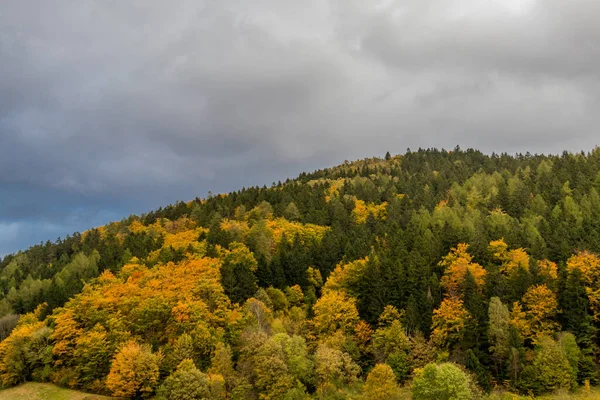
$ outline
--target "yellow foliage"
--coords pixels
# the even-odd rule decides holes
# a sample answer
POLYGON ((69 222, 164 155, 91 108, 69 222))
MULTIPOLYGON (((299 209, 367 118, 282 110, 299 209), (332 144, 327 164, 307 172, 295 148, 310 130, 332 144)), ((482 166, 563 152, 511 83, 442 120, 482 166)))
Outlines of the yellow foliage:
POLYGON ((385 220, 387 215, 387 207, 388 203, 384 202, 379 205, 372 203, 366 203, 362 200, 355 200, 355 207, 352 212, 352 216, 355 222, 360 224, 365 223, 369 214, 372 214, 376 219, 385 220))
MULTIPOLYGON (((295 237, 298 236, 303 244, 309 243, 314 240, 320 242, 327 231, 331 229, 330 227, 322 226, 311 224, 304 224, 286 219, 282 217, 266 221, 267 233, 271 240, 271 251, 274 251, 283 238, 284 234, 289 243, 292 243, 295 237)), ((224 219, 221 223, 221 229, 232 233, 236 241, 243 242, 245 241, 250 231, 250 228, 247 221, 243 221, 224 219)))
MULTIPOLYGON (((241 320, 241 315, 233 311, 220 283, 220 263, 217 259, 201 258, 182 262, 178 264, 171 263, 151 269, 138 265, 128 265, 124 267, 125 273, 118 279, 105 273, 102 279, 89 286, 66 306, 81 322, 82 326, 93 326, 98 322, 105 324, 107 320, 119 321, 119 331, 138 333, 143 334, 163 343, 173 339, 182 331, 193 331, 201 325, 217 328, 227 323, 234 328, 236 323, 241 320), (147 318, 146 315, 158 317, 147 318)), ((66 344, 63 348, 69 348, 66 344)), ((64 351, 59 347, 58 351, 64 351)))
POLYGON ((325 336, 332 334, 339 330, 346 332, 352 331, 355 325, 359 320, 359 316, 356 307, 356 300, 348 296, 343 292, 333 291, 326 291, 313 306, 314 314, 313 323, 316 333, 325 336))
POLYGON ((60 366, 73 361, 77 338, 83 333, 83 330, 75 320, 73 310, 69 309, 59 309, 55 316, 55 327, 54 331, 51 335, 51 339, 55 340, 54 346, 52 352, 56 358, 55 365, 60 366))
MULTIPOLYGON (((524 337, 531 337, 534 342, 545 336, 549 335, 560 329, 559 324, 553 320, 558 312, 558 304, 555 294, 545 285, 536 285, 529 288, 523 297, 522 301, 525 308, 526 326, 521 328, 524 337)), ((515 325, 518 329, 518 324, 524 325, 522 320, 515 325)), ((519 318, 523 318, 521 313, 519 318)))
POLYGON ((548 279, 557 279, 558 275, 557 264, 551 261, 547 260, 540 260, 542 261, 538 261, 538 265, 539 275, 540 275, 548 279))
POLYGON ((455 298, 449 298, 443 300, 438 309, 433 311, 432 325, 433 329, 431 337, 433 343, 441 347, 445 347, 452 343, 457 341, 462 337, 464 329, 468 320, 470 319, 470 315, 464 307, 462 300, 455 298))
POLYGON ((140 221, 136 220, 134 220, 129 226, 128 228, 130 232, 135 234, 140 233, 146 232, 147 231, 147 227, 143 225, 140 221))
POLYGON ((503 239, 498 239, 500 240, 491 241, 488 248, 489 250, 497 260, 502 262, 501 269, 504 274, 510 276, 521 268, 529 272, 529 256, 523 248, 508 251, 508 246, 503 239))
POLYGON ((580 252, 570 257, 567 261, 567 270, 570 272, 575 269, 579 269, 584 277, 588 285, 595 286, 600 282, 600 257, 590 252, 584 251, 585 252, 580 252))
POLYGON ((512 310, 510 314, 510 318, 509 323, 520 333, 523 338, 527 338, 531 336, 531 332, 530 325, 526 317, 526 313, 524 312, 520 303, 518 302, 514 302, 512 310))
POLYGON ((331 180, 326 180, 330 185, 328 189, 327 188, 327 193, 325 197, 326 202, 330 202, 332 198, 340 197, 339 196, 339 192, 340 188, 342 188, 345 182, 345 178, 339 178, 341 179, 331 180))
POLYGON ((230 232, 237 241, 244 241, 246 238, 250 229, 249 225, 248 225, 247 221, 243 220, 233 220, 225 219, 221 221, 221 226, 220 226, 222 230, 230 232))
POLYGON ((370 326, 366 322, 361 320, 356 324, 354 328, 354 333, 355 331, 354 337, 361 351, 366 352, 368 348, 368 345, 374 332, 370 326))
POLYGON ((201 248, 201 246, 197 239, 202 232, 207 232, 207 230, 203 228, 195 228, 197 229, 185 230, 181 231, 173 234, 167 233, 164 238, 164 243, 163 248, 167 248, 171 246, 177 250, 183 249, 187 249, 190 245, 194 248, 201 248))
POLYGON ((285 234, 289 243, 293 243, 294 237, 299 236, 300 240, 303 244, 309 243, 313 240, 320 242, 325 234, 330 229, 329 227, 312 224, 304 224, 297 222, 289 221, 284 218, 278 218, 274 220, 267 221, 267 226, 273 231, 273 241, 275 245, 279 244, 284 234, 285 234))
POLYGON ((590 303, 590 307, 595 321, 600 321, 600 258, 595 254, 586 251, 584 252, 580 252, 570 257, 567 263, 567 270, 571 272, 575 269, 580 270, 584 278, 586 286, 586 290, 590 303))
MULTIPOLYGON (((0 378, 3 385, 9 386, 24 382, 28 377, 26 374, 31 366, 25 363, 32 363, 37 361, 31 358, 27 360, 23 359, 27 344, 35 339, 36 333, 47 329, 44 322, 36 322, 27 323, 20 323, 12 332, 10 336, 0 343, 0 378)), ((41 349, 29 349, 29 352, 33 351, 41 349)))
POLYGON ((494 257, 500 260, 504 260, 506 253, 508 249, 508 246, 503 239, 498 239, 500 240, 495 240, 490 242, 488 247, 489 251, 493 254, 494 257))
POLYGON ((390 400, 398 397, 399 393, 399 388, 396 382, 396 377, 391 367, 386 364, 377 364, 369 374, 367 377, 363 390, 365 399, 374 400, 390 400))
POLYGON ((463 281, 468 270, 474 278, 477 285, 479 286, 483 285, 486 272, 481 265, 472 262, 472 257, 467 251, 469 246, 468 244, 460 243, 456 248, 452 248, 449 254, 442 259, 439 263, 440 266, 444 267, 445 272, 440 284, 450 293, 456 293, 463 281))
POLYGON ((341 263, 337 265, 332 273, 328 277, 323 290, 343 290, 359 282, 370 258, 366 257, 363 259, 356 260, 346 264, 341 263))
POLYGON ((130 398, 139 395, 147 395, 152 393, 158 381, 159 375, 159 366, 160 356, 153 354, 148 347, 141 346, 134 341, 130 341, 118 352, 113 360, 109 374, 106 379, 106 386, 111 391, 114 396, 130 398))

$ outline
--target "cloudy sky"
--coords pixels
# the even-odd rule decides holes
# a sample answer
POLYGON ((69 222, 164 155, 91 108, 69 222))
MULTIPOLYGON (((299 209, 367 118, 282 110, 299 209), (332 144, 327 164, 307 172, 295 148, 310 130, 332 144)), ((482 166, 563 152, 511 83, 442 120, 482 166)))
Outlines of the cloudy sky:
POLYGON ((184 0, 3 0, 0 5, 0 256, 8 252, 183 199, 271 182, 354 158, 404 152, 407 147, 474 147, 487 152, 552 152, 590 150, 599 143, 600 49, 600 3, 596 0, 184 0))

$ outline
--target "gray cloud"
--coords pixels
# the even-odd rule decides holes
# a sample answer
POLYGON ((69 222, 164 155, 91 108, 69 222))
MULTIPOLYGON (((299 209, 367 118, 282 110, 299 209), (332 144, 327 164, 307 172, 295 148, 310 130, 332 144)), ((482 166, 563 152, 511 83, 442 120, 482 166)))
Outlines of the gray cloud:
POLYGON ((309 0, 302 2, 287 0, 176 1, 8 0, 0 6, 0 190, 22 208, 0 204, 0 241, 9 236, 24 244, 31 236, 15 225, 33 217, 51 224, 81 209, 84 216, 48 232, 65 232, 181 199, 272 181, 350 159, 420 147, 474 146, 485 151, 555 152, 588 149, 597 144, 600 44, 599 2, 591 0, 489 0, 415 0, 411 1, 309 0))

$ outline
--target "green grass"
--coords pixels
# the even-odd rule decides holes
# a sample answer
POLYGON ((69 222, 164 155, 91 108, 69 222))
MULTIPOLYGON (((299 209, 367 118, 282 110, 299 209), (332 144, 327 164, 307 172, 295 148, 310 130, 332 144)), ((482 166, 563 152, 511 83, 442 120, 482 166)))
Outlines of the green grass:
MULTIPOLYGON (((39 383, 27 383, 20 386, 4 390, 0 390, 0 400, 109 400, 114 398, 102 396, 61 388, 51 384, 39 383)), ((600 387, 596 387, 587 392, 581 389, 573 393, 567 392, 559 393, 537 397, 534 399, 547 400, 596 400, 600 399, 600 387)), ((510 393, 493 393, 488 400, 531 400, 533 397, 515 395, 510 393)), ((407 387, 402 387, 400 398, 410 400, 410 389, 407 387)))
MULTIPOLYGON (((594 387, 587 391, 580 389, 575 392, 560 392, 536 397, 534 399, 547 400, 596 400, 600 399, 600 387, 594 387)), ((494 393, 490 396, 490 400, 529 400, 535 397, 523 396, 520 396, 509 393, 494 393)))
POLYGON ((4 390, 0 390, 0 400, 107 400, 112 398, 61 388, 51 384, 39 383, 26 383, 26 384, 16 387, 4 390))

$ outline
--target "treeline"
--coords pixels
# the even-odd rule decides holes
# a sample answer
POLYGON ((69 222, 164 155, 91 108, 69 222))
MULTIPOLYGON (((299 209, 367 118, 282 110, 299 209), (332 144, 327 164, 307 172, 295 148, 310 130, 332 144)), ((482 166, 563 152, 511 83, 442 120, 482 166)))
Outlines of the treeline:
POLYGON ((307 394, 322 398, 362 396, 381 385, 396 393, 399 385, 413 380, 417 398, 427 379, 437 373, 464 374, 464 392, 474 397, 497 386, 518 391, 540 393, 598 381, 598 330, 600 319, 600 209, 600 152, 556 155, 490 155, 457 148, 452 151, 431 149, 343 164, 261 188, 251 188, 174 205, 5 257, 0 264, 0 339, 4 339, 24 313, 15 331, 0 346, 5 367, 0 368, 5 385, 25 379, 51 380, 63 385, 126 396, 161 391, 172 398, 178 382, 193 376, 205 383, 199 392, 230 398, 304 398, 307 394), (157 364, 147 383, 124 382, 116 370, 157 364), (10 370, 32 351, 26 369, 10 370), (189 349, 174 357, 178 344, 189 349), (339 370, 329 371, 325 366, 333 363, 339 370), (420 369, 433 362, 449 363, 420 369), (92 347, 100 356, 91 358, 92 347))

